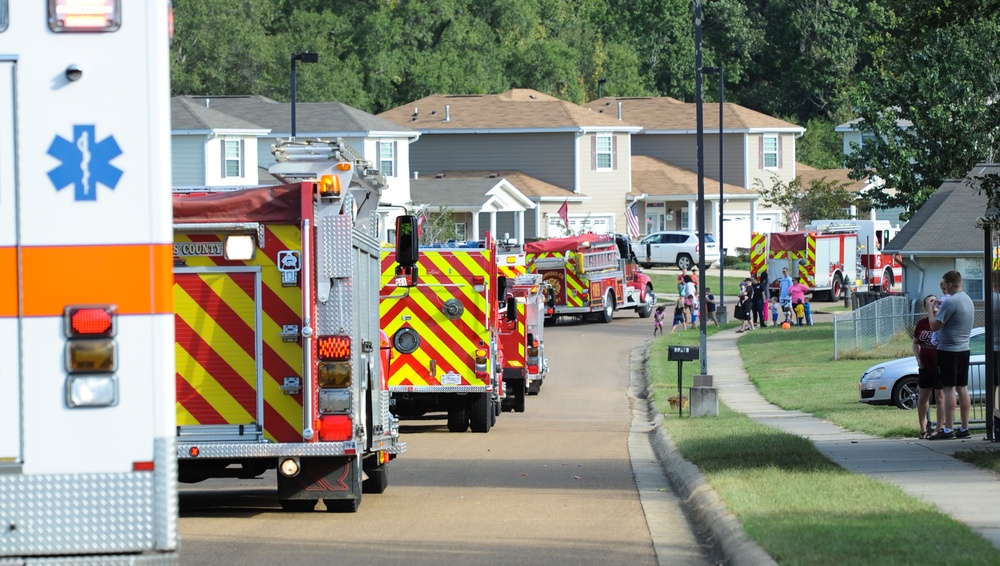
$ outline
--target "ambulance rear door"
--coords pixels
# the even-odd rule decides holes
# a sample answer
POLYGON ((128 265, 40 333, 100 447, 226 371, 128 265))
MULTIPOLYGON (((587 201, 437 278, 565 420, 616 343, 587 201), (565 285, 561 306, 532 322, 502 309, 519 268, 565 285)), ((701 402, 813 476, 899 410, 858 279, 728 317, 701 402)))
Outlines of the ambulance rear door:
POLYGON ((0 473, 8 469, 18 469, 23 461, 21 446, 22 436, 20 368, 19 309, 20 300, 17 229, 17 190, 14 166, 15 151, 14 110, 14 86, 13 81, 15 62, 7 60, 0 60, 0 432, 0 473))

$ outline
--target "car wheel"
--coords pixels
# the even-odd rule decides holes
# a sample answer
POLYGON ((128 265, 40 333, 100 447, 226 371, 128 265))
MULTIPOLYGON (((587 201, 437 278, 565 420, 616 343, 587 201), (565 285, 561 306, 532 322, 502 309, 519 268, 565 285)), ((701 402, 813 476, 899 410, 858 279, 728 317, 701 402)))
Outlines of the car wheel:
POLYGON ((645 269, 651 269, 653 265, 652 263, 640 263, 640 266, 645 269))
POLYGON ((693 263, 691 256, 687 254, 680 254, 677 256, 676 263, 678 269, 688 270, 692 267, 693 263))
POLYGON ((893 388, 892 395, 892 403, 900 409, 907 410, 916 409, 918 398, 918 378, 915 376, 907 376, 898 380, 893 388))

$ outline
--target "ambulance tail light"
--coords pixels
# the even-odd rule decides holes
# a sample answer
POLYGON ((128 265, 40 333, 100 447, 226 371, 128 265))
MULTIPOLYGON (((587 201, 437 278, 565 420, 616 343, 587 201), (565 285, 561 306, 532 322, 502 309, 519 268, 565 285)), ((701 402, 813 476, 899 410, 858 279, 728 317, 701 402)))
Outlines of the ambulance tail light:
POLYGON ((49 0, 48 19, 50 29, 54 32, 110 32, 118 30, 121 24, 121 0, 49 0))
POLYGON ((117 345, 114 339, 117 328, 117 311, 114 305, 98 305, 94 306, 69 306, 64 309, 64 333, 67 338, 65 352, 65 365, 68 376, 65 382, 65 403, 67 407, 110 407, 118 404, 117 363, 117 345))
POLYGON ((319 440, 325 442, 342 442, 352 440, 353 436, 353 422, 350 415, 321 415, 319 419, 319 440))

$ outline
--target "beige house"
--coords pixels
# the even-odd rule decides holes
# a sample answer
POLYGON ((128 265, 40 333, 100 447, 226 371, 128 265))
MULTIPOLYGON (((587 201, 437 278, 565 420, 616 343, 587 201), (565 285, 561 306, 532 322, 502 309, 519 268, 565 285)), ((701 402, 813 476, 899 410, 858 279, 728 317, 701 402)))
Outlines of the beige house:
POLYGON ((420 138, 409 147, 410 169, 418 179, 432 179, 443 173, 445 177, 501 175, 535 204, 534 208, 524 208, 523 230, 514 215, 499 214, 495 219, 480 218, 464 228, 469 240, 482 239, 486 226, 496 226, 497 234, 517 234, 527 240, 564 234, 565 226, 557 212, 565 202, 568 206, 569 227, 575 231, 626 232, 625 208, 630 203, 632 138, 641 128, 618 119, 529 89, 514 89, 500 94, 484 95, 433 95, 382 113, 379 117, 420 133, 420 138))
MULTIPOLYGON (((706 231, 718 237, 721 202, 725 238, 724 247, 732 253, 738 248, 748 248, 752 231, 770 231, 783 225, 779 209, 761 206, 754 188, 758 182, 771 187, 774 178, 787 183, 796 178, 795 142, 805 132, 804 128, 732 103, 724 103, 721 130, 718 104, 706 103, 703 107, 703 126, 706 216, 706 231), (720 161, 720 134, 723 145, 720 161), (723 183, 720 188, 720 169, 723 183)), ((697 181, 697 127, 696 104, 684 103, 670 97, 648 98, 622 98, 606 97, 585 105, 590 109, 625 123, 639 125, 643 129, 631 138, 633 156, 646 156, 692 174, 684 179, 678 170, 664 170, 662 174, 678 180, 688 187, 687 193, 660 195, 633 188, 632 197, 638 202, 639 216, 644 233, 667 229, 696 229, 697 181)))

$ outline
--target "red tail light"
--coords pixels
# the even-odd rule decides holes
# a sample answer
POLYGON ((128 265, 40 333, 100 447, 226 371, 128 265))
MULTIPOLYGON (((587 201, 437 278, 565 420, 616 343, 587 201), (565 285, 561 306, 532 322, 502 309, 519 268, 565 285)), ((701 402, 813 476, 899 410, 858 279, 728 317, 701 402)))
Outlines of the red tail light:
POLYGON ((347 415, 324 415, 319 417, 319 437, 320 441, 328 442, 347 441, 352 439, 353 427, 353 423, 351 417, 347 415))
POLYGON ((350 360, 351 354, 351 340, 350 336, 342 335, 334 336, 319 336, 317 340, 317 354, 320 360, 333 361, 350 360))

